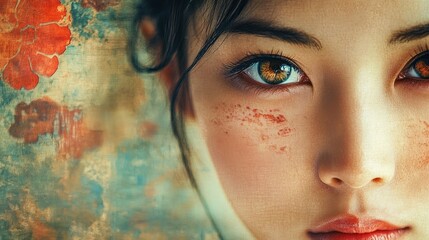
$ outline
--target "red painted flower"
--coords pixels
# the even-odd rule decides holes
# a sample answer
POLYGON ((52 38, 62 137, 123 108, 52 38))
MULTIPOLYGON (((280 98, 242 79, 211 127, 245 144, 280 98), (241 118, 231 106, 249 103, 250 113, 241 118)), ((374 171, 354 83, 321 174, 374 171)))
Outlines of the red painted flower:
POLYGON ((59 63, 57 55, 64 53, 66 46, 70 43, 71 33, 67 26, 61 26, 66 14, 66 10, 59 0, 1 0, 0 9, 0 71, 3 71, 3 80, 15 89, 19 89, 24 88, 28 90, 35 88, 39 80, 39 75, 50 77, 56 72, 59 63))

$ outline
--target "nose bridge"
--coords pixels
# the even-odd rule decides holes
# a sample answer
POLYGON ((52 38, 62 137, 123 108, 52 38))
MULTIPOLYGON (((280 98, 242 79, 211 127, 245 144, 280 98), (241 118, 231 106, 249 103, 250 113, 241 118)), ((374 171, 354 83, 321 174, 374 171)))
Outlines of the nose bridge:
POLYGON ((392 179, 394 172, 394 156, 392 146, 392 137, 389 133, 389 119, 388 103, 382 78, 369 69, 361 68, 353 74, 340 77, 326 86, 321 108, 329 110, 325 124, 327 140, 324 147, 319 156, 318 171, 320 179, 326 184, 336 187, 345 185, 352 188, 360 188, 372 183, 386 183, 392 179))

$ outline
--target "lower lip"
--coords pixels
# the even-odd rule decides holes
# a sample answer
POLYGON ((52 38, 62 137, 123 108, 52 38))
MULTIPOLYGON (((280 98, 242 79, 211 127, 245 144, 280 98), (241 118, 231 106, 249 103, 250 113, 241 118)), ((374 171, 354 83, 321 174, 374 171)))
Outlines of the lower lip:
POLYGON ((398 229, 396 230, 380 230, 368 233, 344 233, 338 232, 316 233, 309 233, 310 238, 313 240, 396 240, 400 238, 406 231, 406 229, 398 229))

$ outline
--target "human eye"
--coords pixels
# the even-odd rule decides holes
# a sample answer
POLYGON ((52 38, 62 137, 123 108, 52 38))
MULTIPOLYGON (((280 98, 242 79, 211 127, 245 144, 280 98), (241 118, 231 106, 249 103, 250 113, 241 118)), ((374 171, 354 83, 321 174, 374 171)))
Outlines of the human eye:
POLYGON ((414 82, 421 82, 429 80, 429 51, 424 51, 426 52, 421 53, 416 56, 408 63, 404 69, 400 74, 399 79, 402 80, 410 80, 414 82))
POLYGON ((226 75, 230 77, 235 85, 238 85, 246 90, 254 90, 258 92, 265 91, 287 91, 292 87, 304 83, 309 83, 310 81, 304 72, 292 61, 282 56, 275 54, 257 54, 255 55, 250 55, 237 63, 226 66, 226 75))
POLYGON ((303 76, 301 70, 296 67, 292 64, 284 60, 276 59, 262 59, 258 61, 253 63, 243 71, 247 76, 251 78, 255 81, 262 84, 275 85, 281 85, 286 84, 297 83, 301 81, 303 76))

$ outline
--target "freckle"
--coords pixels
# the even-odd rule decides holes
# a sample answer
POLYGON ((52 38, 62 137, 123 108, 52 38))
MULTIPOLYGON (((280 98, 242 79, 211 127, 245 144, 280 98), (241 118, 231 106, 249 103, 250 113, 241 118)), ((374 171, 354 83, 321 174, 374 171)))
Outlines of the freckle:
POLYGON ((264 134, 261 136, 262 141, 263 140, 264 142, 264 140, 268 140, 269 138, 269 136, 264 134))
POLYGON ((270 145, 269 148, 269 150, 274 151, 277 149, 277 145, 270 145))
POLYGON ((246 109, 250 110, 250 107, 248 106, 246 106, 246 109))
POLYGON ((425 121, 421 121, 425 126, 425 128, 423 132, 423 133, 425 137, 429 137, 429 124, 425 121))
POLYGON ((280 129, 277 133, 279 136, 285 137, 289 135, 291 133, 292 129, 287 127, 285 128, 280 129))
POLYGON ((241 108, 241 105, 240 104, 236 105, 241 108))
POLYGON ((214 125, 222 125, 222 122, 218 119, 213 119, 212 122, 214 125))
POLYGON ((227 135, 229 134, 228 131, 223 132, 227 135))
POLYGON ((423 158, 422 156, 418 162, 416 162, 416 167, 419 168, 426 168, 429 164, 429 159, 427 157, 423 156, 423 158))

